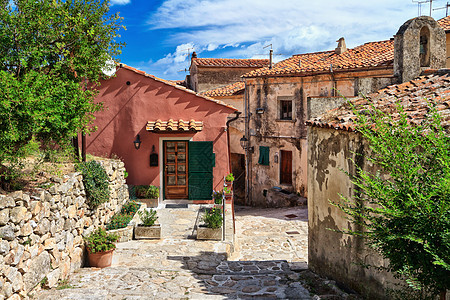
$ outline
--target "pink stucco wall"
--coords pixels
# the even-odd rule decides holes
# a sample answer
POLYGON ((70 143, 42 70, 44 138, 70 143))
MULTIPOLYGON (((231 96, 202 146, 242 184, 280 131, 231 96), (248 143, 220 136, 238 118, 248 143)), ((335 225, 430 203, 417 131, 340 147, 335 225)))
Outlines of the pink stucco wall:
POLYGON ((213 141, 213 150, 216 156, 216 166, 213 170, 214 180, 213 188, 217 190, 222 184, 223 178, 229 171, 228 159, 227 136, 225 131, 227 117, 234 110, 227 107, 135 72, 126 68, 119 68, 114 78, 101 82, 97 100, 104 102, 104 110, 96 114, 95 126, 97 126, 97 130, 87 137, 87 153, 105 157, 116 156, 123 160, 129 175, 126 183, 135 185, 146 184, 160 185, 160 167, 149 167, 149 158, 153 145, 158 155, 163 156, 159 151, 159 137, 192 137, 192 141, 213 141), (159 119, 166 121, 171 118, 175 119, 203 121, 203 130, 199 132, 178 134, 165 133, 159 134, 147 132, 145 128, 148 121, 159 119), (140 149, 136 150, 133 143, 138 133, 142 142, 140 149))

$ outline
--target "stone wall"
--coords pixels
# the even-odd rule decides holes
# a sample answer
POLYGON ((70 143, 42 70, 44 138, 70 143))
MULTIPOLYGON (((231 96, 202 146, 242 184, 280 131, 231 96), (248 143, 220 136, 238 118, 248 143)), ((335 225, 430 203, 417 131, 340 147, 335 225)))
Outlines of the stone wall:
POLYGON ((6 195, 0 195, 0 299, 13 299, 28 298, 29 292, 42 287, 53 287, 57 285, 59 280, 65 279, 70 273, 83 266, 84 260, 84 247, 83 236, 108 222, 111 217, 129 198, 128 191, 124 177, 125 168, 123 162, 116 160, 101 160, 100 162, 106 170, 110 180, 110 200, 93 210, 88 207, 81 173, 74 173, 65 175, 61 178, 52 177, 52 185, 48 190, 38 189, 32 195, 19 191, 6 195))

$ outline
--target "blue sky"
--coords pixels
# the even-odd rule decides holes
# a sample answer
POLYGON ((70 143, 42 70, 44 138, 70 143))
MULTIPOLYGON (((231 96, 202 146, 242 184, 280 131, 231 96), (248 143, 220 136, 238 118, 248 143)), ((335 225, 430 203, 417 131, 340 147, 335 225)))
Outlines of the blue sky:
MULTIPOLYGON (((120 12, 127 30, 121 32, 121 40, 127 44, 120 58, 121 62, 145 71, 158 77, 171 80, 182 79, 189 73, 183 71, 190 66, 188 54, 195 50, 199 57, 238 58, 268 58, 268 48, 264 49, 266 45, 272 44, 276 60, 284 59, 294 54, 335 49, 339 37, 345 37, 347 47, 353 47, 366 42, 390 39, 405 21, 418 15, 418 6, 410 0, 379 0, 375 1, 345 0, 340 1, 332 0, 209 0, 111 0, 111 12, 120 12)), ((436 20, 445 16, 445 9, 432 11, 433 16, 436 20)), ((444 7, 448 0, 433 0, 433 8, 444 7)), ((429 4, 422 4, 422 14, 429 14, 429 4)))

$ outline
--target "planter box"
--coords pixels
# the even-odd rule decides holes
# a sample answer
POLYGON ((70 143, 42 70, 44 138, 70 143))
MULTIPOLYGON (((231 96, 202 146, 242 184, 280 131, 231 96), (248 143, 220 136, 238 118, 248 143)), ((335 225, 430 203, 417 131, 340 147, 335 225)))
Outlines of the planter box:
POLYGON ((139 198, 136 200, 142 203, 146 204, 147 208, 153 208, 158 207, 158 199, 139 199, 139 198))
POLYGON ((119 238, 117 242, 127 242, 133 239, 133 230, 134 226, 132 225, 128 225, 127 227, 118 229, 110 230, 107 231, 107 233, 118 234, 119 236, 119 238))
POLYGON ((221 240, 222 238, 222 227, 218 228, 210 228, 199 226, 197 228, 197 239, 200 240, 221 240))
POLYGON ((159 223, 155 225, 149 227, 137 225, 134 229, 134 233, 135 239, 160 239, 161 237, 161 227, 159 223))

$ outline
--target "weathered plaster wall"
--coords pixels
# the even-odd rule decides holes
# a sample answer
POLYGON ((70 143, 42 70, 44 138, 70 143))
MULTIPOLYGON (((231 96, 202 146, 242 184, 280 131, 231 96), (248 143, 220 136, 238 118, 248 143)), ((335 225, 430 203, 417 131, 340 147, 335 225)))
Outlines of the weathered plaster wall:
MULTIPOLYGON (((280 168, 279 163, 274 163, 274 157, 277 153, 280 159, 280 150, 292 151, 293 157, 292 173, 293 183, 291 187, 283 186, 297 192, 302 196, 307 197, 307 148, 306 127, 304 123, 308 118, 308 97, 321 99, 322 103, 309 104, 309 108, 316 112, 337 107, 343 100, 337 96, 351 97, 358 94, 361 78, 368 77, 380 78, 377 82, 391 83, 393 79, 391 68, 377 70, 354 72, 348 72, 301 77, 250 78, 246 80, 249 103, 249 110, 251 114, 249 123, 250 133, 250 146, 255 147, 255 152, 250 155, 250 184, 252 201, 253 205, 265 206, 266 202, 262 192, 274 186, 280 186, 280 168), (279 97, 293 100, 293 121, 288 121, 279 119, 279 97), (270 150, 270 159, 271 167, 258 165, 259 146, 268 146, 270 150), (256 108, 264 108, 264 114, 256 114, 256 108)), ((378 88, 378 84, 372 86, 378 88)))
POLYGON ((59 280, 67 279, 68 275, 84 265, 84 248, 83 235, 88 234, 97 227, 106 224, 114 213, 119 210, 129 198, 128 191, 124 177, 124 164, 117 160, 104 160, 100 162, 104 167, 109 177, 110 200, 92 211, 87 204, 86 196, 81 173, 76 173, 65 175, 61 178, 53 177, 52 186, 47 190, 40 189, 31 194, 24 193, 19 191, 5 195, 0 195, 0 299, 15 299, 28 298, 28 292, 42 287, 38 284, 46 277, 45 287, 55 287, 59 280))
POLYGON ((307 119, 316 118, 330 110, 338 107, 344 103, 352 97, 345 97, 347 98, 341 97, 307 97, 307 119))
POLYGON ((357 264, 361 262, 378 266, 386 266, 386 262, 375 253, 367 249, 361 239, 337 232, 332 230, 357 229, 346 219, 346 215, 335 206, 330 205, 329 201, 337 203, 341 201, 339 196, 352 197, 356 192, 344 171, 354 174, 355 168, 352 159, 365 170, 374 172, 374 166, 353 153, 366 153, 367 147, 358 134, 314 127, 308 127, 308 215, 309 224, 308 257, 309 267, 316 273, 333 279, 344 284, 371 299, 384 299, 386 287, 394 288, 391 284, 396 282, 391 274, 373 269, 367 269, 357 264))
POLYGON ((101 83, 97 100, 104 102, 104 110, 96 114, 95 124, 99 128, 87 138, 87 149, 88 153, 106 157, 117 156, 122 159, 129 174, 126 183, 136 185, 152 184, 160 187, 160 167, 149 167, 149 158, 153 146, 160 157, 164 153, 159 153, 159 137, 186 137, 191 138, 195 141, 213 141, 213 150, 216 154, 216 166, 213 171, 214 179, 213 188, 220 187, 224 176, 229 171, 226 125, 227 117, 233 110, 190 93, 122 68, 117 71, 116 77, 101 83), (203 121, 204 126, 202 131, 195 133, 163 133, 159 134, 147 132, 145 128, 148 121, 158 119, 164 120, 177 119, 203 121), (139 133, 142 143, 140 149, 135 150, 133 143, 139 133))
POLYGON ((446 35, 446 55, 447 53, 446 62, 446 68, 450 68, 450 32, 447 32, 446 35))

